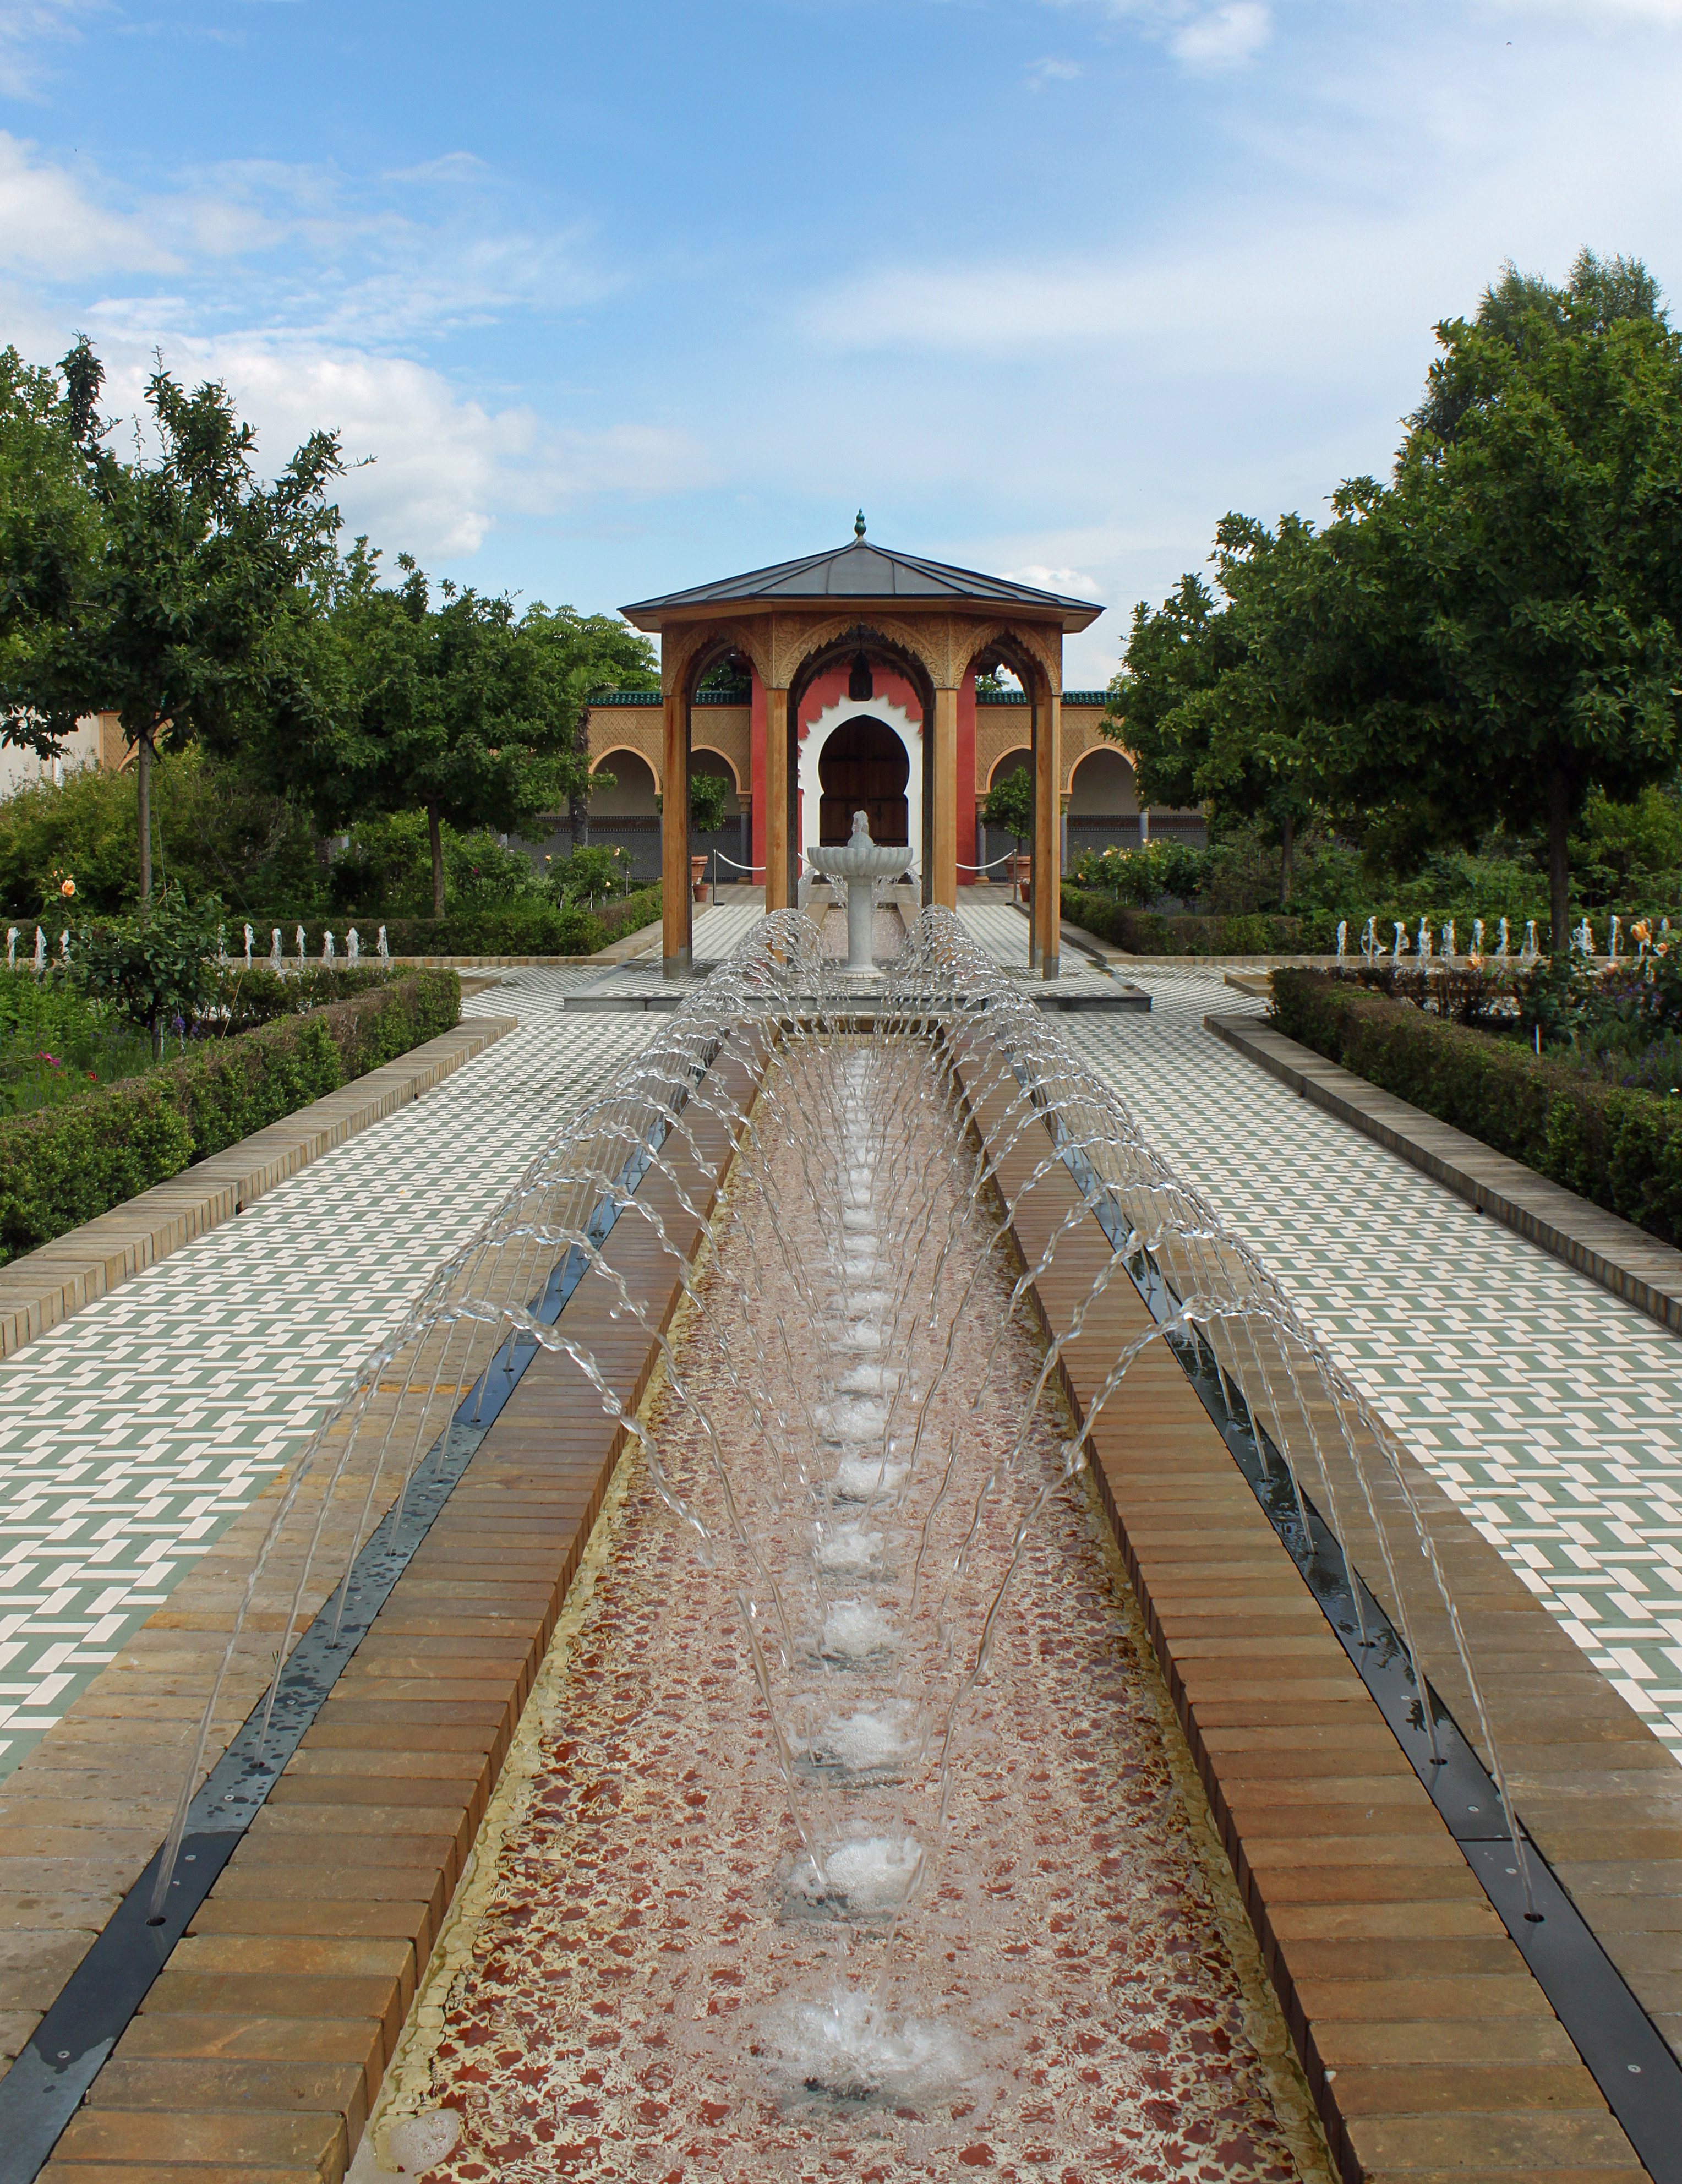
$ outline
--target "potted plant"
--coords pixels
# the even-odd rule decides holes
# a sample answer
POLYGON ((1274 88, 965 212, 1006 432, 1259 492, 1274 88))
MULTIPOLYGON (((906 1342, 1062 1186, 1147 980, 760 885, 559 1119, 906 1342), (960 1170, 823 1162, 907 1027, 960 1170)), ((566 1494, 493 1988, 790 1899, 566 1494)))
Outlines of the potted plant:
MULTIPOLYGON (((691 772, 689 779, 689 809, 691 833, 716 834, 723 825, 730 784, 720 775, 691 772)), ((705 854, 691 856, 692 883, 696 902, 707 900, 705 874, 708 860, 705 854)))
POLYGON ((1028 768, 1020 766, 1010 775, 994 782, 983 805, 983 819, 988 827, 1008 833, 1016 843, 1010 869, 1011 883, 1019 889, 1022 900, 1028 901, 1032 872, 1032 858, 1022 855, 1022 844, 1031 831, 1033 818, 1033 784, 1028 768))

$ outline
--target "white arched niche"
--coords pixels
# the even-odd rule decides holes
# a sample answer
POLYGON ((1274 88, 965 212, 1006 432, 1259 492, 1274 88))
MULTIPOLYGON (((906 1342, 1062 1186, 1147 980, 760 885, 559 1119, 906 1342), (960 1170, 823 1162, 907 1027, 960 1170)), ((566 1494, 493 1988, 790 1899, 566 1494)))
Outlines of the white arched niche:
POLYGON ((809 868, 808 850, 821 846, 819 760, 825 744, 835 730, 853 719, 865 716, 886 724, 902 742, 910 763, 907 786, 907 869, 920 872, 922 817, 922 737, 920 726, 905 710, 881 698, 865 700, 842 699, 822 710, 799 745, 797 777, 800 800, 803 863, 809 868))

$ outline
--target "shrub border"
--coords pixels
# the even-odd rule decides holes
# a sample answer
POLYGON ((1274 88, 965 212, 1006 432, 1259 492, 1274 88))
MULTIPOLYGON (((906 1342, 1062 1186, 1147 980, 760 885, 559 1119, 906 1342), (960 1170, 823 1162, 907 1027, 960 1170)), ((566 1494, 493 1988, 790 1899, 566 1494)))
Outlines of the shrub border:
POLYGON ((454 1027, 459 1020, 460 981, 452 969, 414 972, 371 992, 297 1017, 287 1017, 133 1078, 93 1089, 76 1100, 0 1121, 0 1267, 8 1264, 454 1027))
POLYGON ((1446 1022, 1320 971, 1282 967, 1273 973, 1272 1025, 1286 1036, 1671 1245, 1682 1242, 1682 1108, 1644 1090, 1607 1084, 1488 1033, 1446 1022))
POLYGON ((1247 916, 1171 916, 1131 908, 1100 892, 1083 890, 1066 883, 1061 888, 1061 915, 1065 920, 1128 953, 1146 956, 1298 954, 1309 952, 1308 922, 1296 917, 1261 913, 1247 916))

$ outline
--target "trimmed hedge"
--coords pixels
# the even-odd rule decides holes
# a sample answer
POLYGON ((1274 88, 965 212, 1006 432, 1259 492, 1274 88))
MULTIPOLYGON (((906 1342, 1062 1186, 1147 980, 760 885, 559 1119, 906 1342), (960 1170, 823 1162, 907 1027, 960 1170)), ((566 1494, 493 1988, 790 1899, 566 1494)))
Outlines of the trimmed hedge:
MULTIPOLYGON (((352 925, 358 930, 365 963, 374 955, 380 924, 386 925, 388 949, 393 956, 536 955, 587 956, 597 953, 615 938, 652 922, 661 915, 661 891, 657 886, 637 891, 595 911, 530 899, 496 909, 449 911, 441 919, 352 914, 304 919, 307 960, 319 962, 326 930, 332 930, 341 964, 352 925)), ((287 961, 296 961, 295 932, 300 921, 294 916, 266 911, 249 916, 256 933, 255 956, 266 959, 271 930, 279 926, 287 961)))
POLYGON ((432 970, 398 978, 378 989, 304 1016, 288 1017, 160 1066, 142 1076, 92 1089, 81 1100, 0 1121, 0 1265, 36 1248, 456 1025, 459 1016, 459 979, 453 971, 432 970))
POLYGON ((1155 955, 1289 953, 1308 952, 1311 939, 1304 920, 1267 914, 1225 916, 1157 914, 1122 905, 1112 896, 1064 885, 1061 891, 1061 913, 1064 919, 1131 953, 1155 955))
POLYGON ((1631 1222, 1666 1243, 1682 1244, 1682 1106, 1644 1090, 1611 1085, 1497 1035, 1456 1025, 1322 972, 1282 968, 1273 972, 1272 1020, 1280 1031, 1355 1073, 1631 1222))

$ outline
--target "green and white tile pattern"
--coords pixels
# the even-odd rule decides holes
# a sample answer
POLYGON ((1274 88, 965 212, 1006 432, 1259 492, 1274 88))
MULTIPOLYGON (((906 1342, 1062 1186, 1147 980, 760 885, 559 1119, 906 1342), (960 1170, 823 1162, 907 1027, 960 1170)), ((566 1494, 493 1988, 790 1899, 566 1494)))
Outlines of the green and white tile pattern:
POLYGON ((1250 1242, 1331 1349, 1441 1485, 1658 1736, 1682 1748, 1682 1344, 1654 1323, 1274 1081, 1201 1028, 1205 1013, 1242 1014, 1253 1006, 1214 977, 1128 970, 1154 994, 1150 1016, 1068 1019, 1063 1028, 1076 1049, 1125 1099, 1153 1142, 1250 1242))
POLYGON ((467 1006, 483 1013, 518 1013, 521 1028, 408 1107, 303 1171, 242 1216, 186 1248, 0 1363, 0 1775, 9 1771, 217 1536, 302 1446, 362 1356, 516 1176, 537 1142, 656 1026, 643 1015, 563 1017, 557 1006, 579 974, 526 970, 467 1006))
MULTIPOLYGON (((610 975, 582 967, 515 971, 469 1007, 521 1015, 521 1028, 410 1107, 315 1164, 253 1209, 0 1364, 0 1774, 9 1769, 240 1510, 295 1453, 363 1353, 580 1098, 659 1026, 643 1014, 564 1016, 565 997, 610 975)), ((1682 1346, 1657 1326, 1273 1081, 1201 1029, 1203 1014, 1247 1006, 1215 976, 1128 967, 1154 994, 1153 1012, 1061 1019, 1074 1047, 1122 1095, 1155 1142, 1247 1238, 1442 1485, 1661 1737, 1682 1746, 1682 1346)), ((1005 905, 966 911, 967 927, 1013 969, 1026 970, 1026 922, 1005 905)), ((697 953, 727 954, 756 914, 732 908, 697 918, 697 953)))

